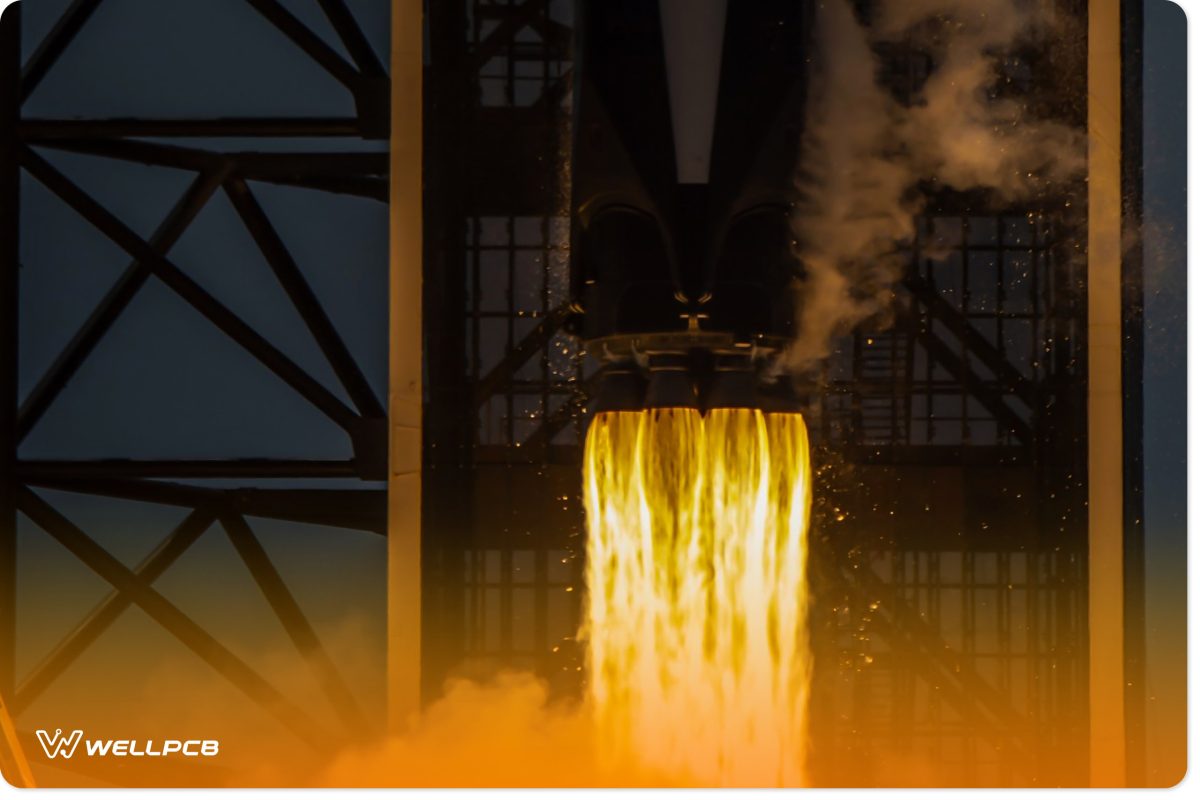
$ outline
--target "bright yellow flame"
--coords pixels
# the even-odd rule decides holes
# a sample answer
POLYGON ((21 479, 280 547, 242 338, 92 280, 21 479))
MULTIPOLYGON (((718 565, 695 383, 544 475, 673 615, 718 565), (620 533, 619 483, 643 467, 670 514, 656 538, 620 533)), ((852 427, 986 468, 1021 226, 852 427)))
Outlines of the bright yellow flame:
POLYGON ((713 410, 703 417, 692 409, 599 413, 591 426, 585 447, 584 482, 589 535, 587 577, 589 592, 585 633, 589 643, 590 693, 605 754, 615 759, 636 758, 644 765, 706 785, 800 785, 805 784, 806 716, 811 670, 807 625, 808 595, 806 568, 811 479, 806 428, 799 414, 769 414, 747 409, 713 410))

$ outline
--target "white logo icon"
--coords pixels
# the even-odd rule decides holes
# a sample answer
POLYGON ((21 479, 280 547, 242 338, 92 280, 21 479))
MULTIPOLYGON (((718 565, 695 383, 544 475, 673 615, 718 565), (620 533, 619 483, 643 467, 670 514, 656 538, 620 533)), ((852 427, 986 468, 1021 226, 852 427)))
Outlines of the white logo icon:
POLYGON ((66 759, 70 759, 74 753, 83 735, 83 730, 75 729, 69 736, 64 736, 62 729, 57 729, 52 737, 46 730, 38 729, 36 734, 47 756, 52 759, 56 758, 60 755, 66 759))

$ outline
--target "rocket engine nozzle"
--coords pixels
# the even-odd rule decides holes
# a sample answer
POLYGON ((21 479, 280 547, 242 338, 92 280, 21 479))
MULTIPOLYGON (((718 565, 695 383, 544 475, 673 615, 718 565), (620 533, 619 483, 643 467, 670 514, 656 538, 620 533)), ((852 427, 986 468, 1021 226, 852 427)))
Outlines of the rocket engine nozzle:
POLYGON ((608 369, 600 390, 602 408, 755 407, 772 381, 770 362, 792 338, 796 315, 796 286, 804 274, 793 253, 792 212, 796 201, 795 166, 798 161, 806 93, 806 48, 811 28, 811 4, 789 0, 663 2, 659 0, 581 0, 578 29, 572 163, 572 329, 608 369))

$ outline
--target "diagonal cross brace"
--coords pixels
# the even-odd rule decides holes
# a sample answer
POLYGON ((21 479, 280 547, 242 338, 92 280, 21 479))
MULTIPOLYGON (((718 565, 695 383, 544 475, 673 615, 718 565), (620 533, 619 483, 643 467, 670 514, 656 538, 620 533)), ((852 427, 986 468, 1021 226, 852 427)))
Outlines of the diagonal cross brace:
MULTIPOLYGON (((968 664, 957 658, 948 644, 889 587, 866 569, 854 569, 844 563, 839 566, 831 565, 819 571, 823 578, 855 596, 863 605, 875 599, 890 613, 887 627, 880 632, 897 647, 903 646, 919 658, 918 662, 930 684, 942 686, 941 696, 966 719, 973 719, 986 723, 980 732, 1001 750, 1011 753, 1021 763, 1030 763, 1028 754, 1018 733, 1022 729, 1021 719, 1002 696, 983 680, 968 664), (991 723, 984 711, 991 712, 991 723)), ((816 564, 824 566, 823 559, 816 564)))
POLYGON ((353 737, 364 738, 370 731, 370 726, 351 690, 340 674, 309 621, 259 540, 241 515, 227 514, 221 517, 221 524, 252 577, 297 649, 308 662, 331 704, 353 737))
MULTIPOLYGON (((15 713, 20 713, 41 695, 104 631, 110 627, 133 602, 130 597, 119 591, 114 591, 82 619, 69 635, 59 642, 18 687, 12 705, 15 713)), ((149 586, 159 577, 200 538, 217 518, 211 511, 198 509, 188 515, 134 570, 136 576, 149 586)))
POLYGON ((568 304, 564 303, 550 312, 517 346, 507 353, 505 357, 475 385, 475 399, 477 407, 481 407, 496 391, 506 385, 512 378, 513 373, 532 357, 536 353, 546 347, 568 318, 571 312, 568 304))
POLYGON ((30 519, 81 561, 142 609, 165 629, 283 724, 300 739, 319 752, 326 752, 338 743, 307 714, 281 694, 276 688, 161 594, 28 488, 20 488, 18 495, 18 507, 30 519))
POLYGON ((22 101, 28 98, 74 39, 100 4, 102 0, 74 0, 71 5, 59 18, 51 30, 38 46, 22 70, 20 91, 22 101))
POLYGON ((29 148, 25 147, 22 152, 22 162, 27 171, 117 245, 144 264, 172 290, 292 388, 346 431, 353 431, 359 423, 359 417, 331 392, 183 272, 77 186, 29 148))
POLYGON ((276 0, 246 0, 256 11, 323 68, 333 77, 353 92, 359 88, 362 77, 360 73, 320 37, 314 33, 276 0))
POLYGON ((498 24, 476 48, 471 55, 471 72, 477 72, 508 45, 519 32, 534 21, 539 13, 545 11, 548 0, 526 0, 520 5, 502 9, 507 11, 498 24))
POLYGON ((371 418, 383 418, 386 413, 360 368, 260 204, 244 180, 231 177, 225 184, 225 192, 257 246, 304 322, 310 333, 362 415, 371 418))
POLYGON ((939 321, 963 341, 967 349, 994 373, 1002 384, 1032 408, 1035 403, 1035 386, 990 342, 975 328, 967 318, 942 297, 920 276, 911 274, 904 279, 904 284, 909 290, 927 309, 930 317, 939 321))
POLYGON ((362 74, 374 77, 382 77, 386 75, 385 69, 344 0, 318 0, 319 4, 362 74))
MULTIPOLYGON (((109 291, 100 301, 84 323, 34 387, 18 411, 17 440, 22 441, 37 423, 144 284, 152 271, 151 265, 144 259, 136 257, 109 291)), ((183 196, 151 237, 148 246, 155 254, 166 255, 198 215, 221 184, 224 174, 219 170, 198 175, 183 196)))
POLYGON ((918 340, 933 359, 939 362, 953 375, 962 380, 967 389, 995 418, 1006 426, 1024 445, 1029 445, 1033 439, 1033 432, 1028 423, 1006 404, 1000 392, 991 390, 950 347, 937 335, 923 326, 918 325, 917 336, 918 340))

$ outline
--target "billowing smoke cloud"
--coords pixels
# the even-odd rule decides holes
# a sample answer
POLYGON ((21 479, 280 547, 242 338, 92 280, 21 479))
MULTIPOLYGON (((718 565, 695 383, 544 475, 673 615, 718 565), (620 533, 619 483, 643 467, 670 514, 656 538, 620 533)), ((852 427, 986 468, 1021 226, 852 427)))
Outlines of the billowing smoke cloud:
POLYGON ((458 676, 448 681, 442 694, 401 730, 385 732, 383 632, 377 618, 352 615, 319 623, 321 638, 368 721, 361 740, 344 739, 350 732, 320 689, 310 667, 280 630, 222 629, 222 639, 332 739, 319 749, 303 742, 225 678, 155 628, 151 619, 131 615, 128 626, 108 632, 118 638, 108 640, 19 719, 21 730, 82 728, 88 738, 125 738, 161 742, 167 738, 218 740, 220 753, 211 759, 157 758, 90 760, 77 755, 72 761, 37 759, 36 739, 26 746, 39 787, 89 787, 111 780, 126 786, 313 787, 489 787, 676 786, 694 783, 688 776, 663 774, 629 757, 602 757, 595 740, 596 725, 586 701, 554 697, 546 681, 528 672, 504 672, 473 680, 458 676))
POLYGON ((688 786, 688 777, 657 774, 640 764, 600 759, 594 739, 595 724, 585 704, 550 699, 545 682, 528 673, 505 673, 488 682, 454 680, 448 683, 443 697, 426 709, 407 731, 381 741, 340 753, 327 768, 313 778, 312 785, 331 787, 567 787, 688 786))
POLYGON ((914 238, 914 216, 923 208, 919 186, 929 181, 954 190, 988 189, 1002 202, 1015 201, 1080 174, 1086 167, 1085 138, 1080 131, 1055 121, 1033 118, 1021 101, 999 91, 1010 78, 1003 69, 1005 57, 1020 43, 1061 31, 1042 3, 1015 0, 883 0, 875 5, 868 23, 858 20, 848 0, 826 0, 817 8, 817 48, 799 180, 801 198, 794 224, 800 258, 808 272, 800 295, 800 330, 786 361, 794 372, 808 371, 830 353, 831 340, 869 317, 885 318, 893 304, 893 289, 908 258, 903 248, 914 238), (873 47, 902 41, 932 55, 933 69, 915 97, 903 103, 880 82, 881 67, 873 47))

